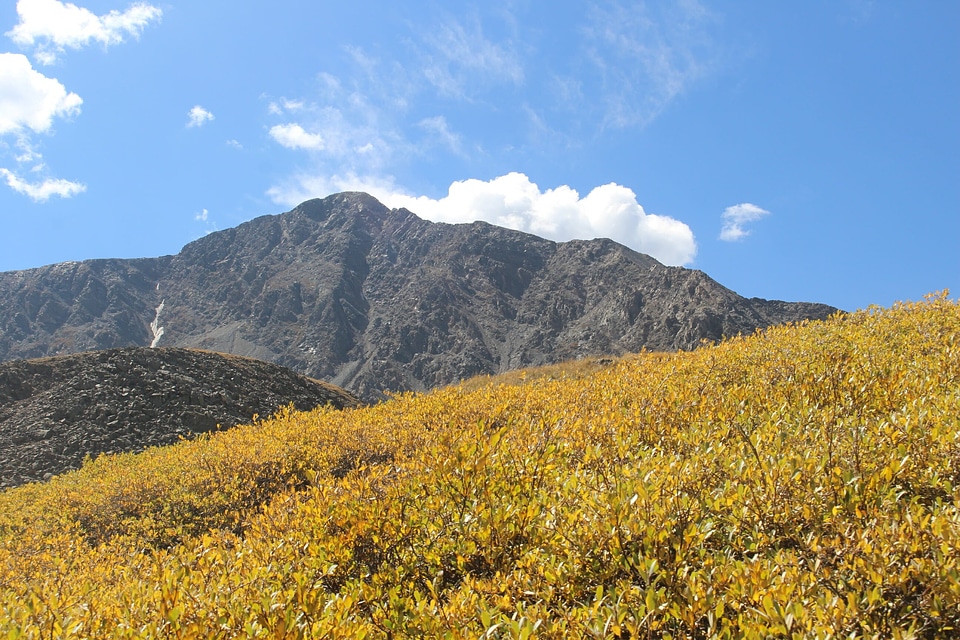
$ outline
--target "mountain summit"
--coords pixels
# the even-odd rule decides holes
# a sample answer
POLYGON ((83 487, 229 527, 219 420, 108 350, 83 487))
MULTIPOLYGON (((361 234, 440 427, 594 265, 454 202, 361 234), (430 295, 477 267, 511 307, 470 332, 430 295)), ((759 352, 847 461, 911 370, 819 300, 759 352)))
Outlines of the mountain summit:
POLYGON ((29 270, 0 273, 0 361, 127 346, 196 347, 276 362, 312 377, 328 380, 373 401, 385 391, 422 390, 458 381, 466 377, 597 354, 616 355, 631 351, 693 349, 704 340, 714 341, 774 324, 828 316, 836 310, 826 305, 745 299, 696 270, 668 266, 608 239, 559 243, 481 222, 453 225, 424 221, 406 209, 390 209, 365 193, 343 193, 302 203, 290 212, 262 217, 189 243, 178 255, 130 260, 117 259, 62 263, 29 270))

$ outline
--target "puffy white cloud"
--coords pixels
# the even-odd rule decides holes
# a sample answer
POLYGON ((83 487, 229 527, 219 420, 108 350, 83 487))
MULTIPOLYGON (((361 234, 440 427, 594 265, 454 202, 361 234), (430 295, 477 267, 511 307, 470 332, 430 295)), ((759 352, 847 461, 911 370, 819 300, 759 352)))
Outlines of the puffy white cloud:
POLYGON ((427 219, 455 223, 479 220, 560 241, 608 237, 668 264, 677 265, 689 263, 695 258, 696 248, 693 233, 687 225, 669 217, 646 214, 631 189, 612 183, 596 187, 582 199, 576 190, 566 185, 543 191, 524 174, 514 172, 488 181, 472 179, 454 182, 445 197, 438 199, 391 194, 384 197, 384 203, 392 207, 404 207, 427 219))
POLYGON ((283 146, 292 149, 323 150, 325 147, 324 138, 319 134, 307 132, 301 125, 294 123, 290 124, 275 125, 268 131, 273 139, 283 146))
POLYGON ((770 214, 770 212, 750 203, 743 203, 727 207, 721 215, 722 223, 721 232, 719 238, 724 241, 738 241, 751 233, 743 228, 745 224, 756 221, 770 214))
POLYGON ((7 35, 18 44, 25 47, 36 47, 35 55, 42 64, 52 64, 66 47, 79 48, 91 42, 100 42, 104 47, 121 43, 126 35, 137 37, 150 22, 161 19, 162 11, 158 8, 142 2, 135 3, 123 12, 114 10, 101 16, 77 5, 56 0, 19 0, 16 5, 20 21, 7 35))
POLYGON ((22 179, 6 168, 0 168, 0 176, 4 177, 9 187, 37 202, 44 202, 53 196, 68 198, 86 191, 86 186, 80 183, 70 181, 63 179, 46 179, 39 183, 32 183, 22 179))
POLYGON ((670 217, 645 213, 631 189, 613 183, 596 187, 582 199, 576 190, 566 185, 543 191, 524 174, 515 172, 486 181, 471 179, 452 183, 446 196, 439 199, 406 194, 390 180, 349 175, 324 178, 301 176, 295 185, 272 189, 267 193, 277 202, 293 205, 309 198, 345 190, 366 191, 391 208, 404 207, 423 218, 438 222, 465 223, 479 220, 559 241, 607 237, 655 258, 668 265, 682 265, 691 263, 697 254, 693 232, 686 224, 670 217))
POLYGON ((208 209, 205 208, 195 215, 195 220, 203 222, 207 221, 209 214, 208 209))
POLYGON ((33 68, 29 60, 22 54, 0 53, 0 134, 23 131, 27 129, 40 133, 48 131, 52 125, 53 118, 70 116, 79 112, 82 99, 75 93, 68 93, 63 85, 56 79, 47 77, 33 68))
POLYGON ((214 119, 214 115, 209 111, 199 105, 195 105, 188 113, 188 120, 187 127, 199 127, 214 119))

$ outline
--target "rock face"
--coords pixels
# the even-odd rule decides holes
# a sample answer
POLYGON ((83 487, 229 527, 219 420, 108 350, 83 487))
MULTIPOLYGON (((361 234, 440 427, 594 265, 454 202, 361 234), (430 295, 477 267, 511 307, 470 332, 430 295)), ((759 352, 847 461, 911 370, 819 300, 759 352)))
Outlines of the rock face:
POLYGON ((304 203, 285 214, 264 216, 188 244, 178 255, 151 259, 86 261, 0 274, 0 361, 130 345, 150 345, 162 327, 158 345, 206 348, 276 362, 312 377, 329 380, 371 401, 382 397, 382 391, 423 390, 471 376, 597 354, 618 355, 628 351, 693 349, 702 343, 780 323, 825 317, 837 310, 827 305, 744 299, 697 270, 670 267, 609 240, 555 242, 482 223, 455 225, 426 222, 405 209, 391 210, 366 194, 346 193, 304 203))
POLYGON ((179 438, 250 422, 255 414, 266 418, 291 403, 301 411, 328 404, 340 408, 359 406, 359 400, 339 388, 313 380, 276 365, 240 357, 178 348, 124 348, 0 364, 0 486, 13 486, 45 478, 79 466, 87 454, 94 457, 102 453, 139 451, 148 447, 175 443, 179 438))

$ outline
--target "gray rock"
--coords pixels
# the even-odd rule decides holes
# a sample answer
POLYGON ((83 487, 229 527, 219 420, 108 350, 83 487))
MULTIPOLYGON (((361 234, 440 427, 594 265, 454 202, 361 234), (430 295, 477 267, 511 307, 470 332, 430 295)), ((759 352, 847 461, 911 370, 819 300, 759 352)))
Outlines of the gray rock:
POLYGON ((129 452, 177 442, 180 436, 189 437, 251 421, 255 413, 265 418, 291 403, 301 411, 328 404, 339 408, 359 406, 359 400, 339 388, 305 377, 278 365, 244 358, 189 349, 140 347, 106 350, 40 359, 0 363, 0 486, 13 486, 50 477, 80 466, 85 457, 112 452, 129 452), (56 423, 56 428, 37 428, 52 422, 52 416, 67 414, 71 418, 56 423), (93 387, 99 391, 94 399, 82 394, 93 387), (146 398, 167 398, 163 402, 149 403, 146 398), (243 405, 232 401, 233 397, 244 397, 243 405))

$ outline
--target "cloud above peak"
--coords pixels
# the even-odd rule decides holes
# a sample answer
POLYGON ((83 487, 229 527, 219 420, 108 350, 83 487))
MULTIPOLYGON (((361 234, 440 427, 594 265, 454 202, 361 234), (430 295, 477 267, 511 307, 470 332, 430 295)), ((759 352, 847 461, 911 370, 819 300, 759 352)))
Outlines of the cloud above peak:
POLYGON ((693 262, 697 251, 694 236, 688 225, 670 217, 646 213, 630 188, 612 183, 596 187, 583 197, 574 189, 565 185, 543 191, 523 173, 512 172, 488 181, 474 179, 452 182, 446 196, 437 199, 410 195, 397 188, 391 180, 379 180, 351 175, 331 178, 303 177, 291 188, 273 188, 268 193, 274 200, 291 206, 309 198, 347 190, 366 191, 391 208, 407 208, 422 218, 437 222, 460 223, 483 221, 558 241, 607 237, 669 265, 683 265, 693 262))
POLYGON ((523 173, 514 172, 486 181, 471 179, 452 183, 446 196, 439 199, 390 194, 383 201, 390 207, 404 207, 429 220, 452 223, 470 222, 479 220, 559 241, 577 239, 610 238, 670 265, 680 265, 692 262, 697 251, 692 230, 685 224, 669 217, 645 213, 631 189, 614 183, 598 186, 582 199, 576 190, 566 185, 543 191, 523 173))
POLYGON ((18 0, 16 9, 21 21, 11 30, 5 34, 21 47, 34 47, 37 60, 42 64, 53 64, 66 48, 78 49, 92 42, 98 42, 105 47, 121 43, 126 36, 138 37, 147 25, 163 16, 160 8, 139 1, 122 12, 114 10, 100 16, 83 7, 54 0, 18 0))

